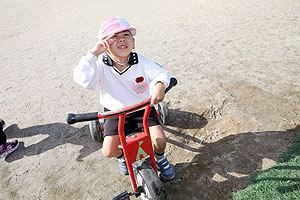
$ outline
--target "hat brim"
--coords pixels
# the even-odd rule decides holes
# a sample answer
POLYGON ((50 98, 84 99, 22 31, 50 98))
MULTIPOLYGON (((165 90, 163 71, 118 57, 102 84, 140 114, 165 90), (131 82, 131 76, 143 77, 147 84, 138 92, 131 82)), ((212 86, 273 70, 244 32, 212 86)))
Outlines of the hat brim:
POLYGON ((99 39, 103 39, 109 36, 117 33, 122 32, 127 30, 130 31, 133 36, 137 35, 136 34, 136 29, 134 28, 122 27, 121 29, 121 27, 117 29, 112 30, 114 31, 109 32, 104 35, 100 35, 99 38, 99 39))

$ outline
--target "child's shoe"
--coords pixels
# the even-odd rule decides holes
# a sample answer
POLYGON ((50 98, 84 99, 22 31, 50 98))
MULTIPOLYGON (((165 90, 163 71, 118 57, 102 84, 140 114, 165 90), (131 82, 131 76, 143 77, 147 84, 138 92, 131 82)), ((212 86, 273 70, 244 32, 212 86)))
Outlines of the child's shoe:
POLYGON ((118 158, 118 162, 120 170, 123 175, 128 175, 129 173, 128 174, 128 169, 126 163, 126 161, 124 157, 120 158, 118 158))
POLYGON ((157 167, 160 172, 160 174, 164 179, 168 180, 172 180, 175 176, 175 172, 174 168, 170 165, 166 157, 164 156, 158 156, 160 157, 156 157, 156 163, 157 167))
POLYGON ((2 158, 13 152, 18 148, 19 144, 18 140, 13 140, 15 141, 7 142, 5 145, 0 151, 0 158, 2 158))

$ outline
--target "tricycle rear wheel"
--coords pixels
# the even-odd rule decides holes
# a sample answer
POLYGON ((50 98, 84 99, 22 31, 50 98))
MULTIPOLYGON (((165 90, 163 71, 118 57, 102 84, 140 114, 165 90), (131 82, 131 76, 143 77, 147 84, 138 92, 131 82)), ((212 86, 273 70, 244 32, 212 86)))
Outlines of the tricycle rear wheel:
POLYGON ((169 111, 167 103, 164 101, 160 102, 157 105, 157 110, 159 114, 159 120, 162 126, 163 125, 167 125, 168 123, 169 111))
POLYGON ((95 120, 93 121, 89 121, 89 127, 91 136, 94 141, 99 142, 103 142, 103 130, 101 130, 101 126, 104 126, 98 121, 100 120, 95 120))

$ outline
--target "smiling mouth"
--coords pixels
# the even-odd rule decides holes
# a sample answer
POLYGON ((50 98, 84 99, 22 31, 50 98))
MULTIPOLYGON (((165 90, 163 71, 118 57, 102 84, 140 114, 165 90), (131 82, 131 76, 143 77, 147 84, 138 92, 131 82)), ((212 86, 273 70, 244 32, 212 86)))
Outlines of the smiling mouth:
POLYGON ((125 49, 129 46, 123 45, 122 45, 117 48, 119 49, 125 49))

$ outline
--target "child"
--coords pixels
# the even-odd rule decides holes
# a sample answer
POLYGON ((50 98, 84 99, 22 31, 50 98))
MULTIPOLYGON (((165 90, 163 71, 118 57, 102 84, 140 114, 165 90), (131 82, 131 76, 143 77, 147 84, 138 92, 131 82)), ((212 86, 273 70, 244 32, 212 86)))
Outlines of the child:
POLYGON ((18 148, 19 144, 18 140, 16 140, 9 142, 6 141, 6 135, 3 130, 5 125, 5 123, 4 121, 0 119, 0 158, 3 158, 14 151, 18 148))
MULTIPOLYGON (((135 47, 135 38, 133 37, 136 33, 136 29, 131 27, 125 19, 117 17, 112 17, 102 24, 99 31, 99 40, 89 53, 82 57, 78 65, 73 72, 74 80, 80 85, 91 90, 100 89, 100 103, 104 108, 105 111, 119 109, 139 103, 151 96, 151 100, 150 107, 164 99, 164 89, 169 86, 170 78, 169 74, 165 69, 139 54, 132 52, 135 47)), ((166 146, 166 137, 158 120, 157 114, 153 106, 149 118, 150 135, 154 145, 154 152, 156 159, 157 166, 162 176, 169 181, 175 177, 175 171, 164 155, 164 151, 166 146)), ((118 134, 118 117, 105 119, 104 124, 104 138, 102 152, 105 157, 117 157, 121 173, 128 174, 128 172, 123 152, 118 146, 120 142, 118 134)), ((140 110, 133 113, 126 115, 125 132, 132 127, 141 127, 144 110, 140 110)))

